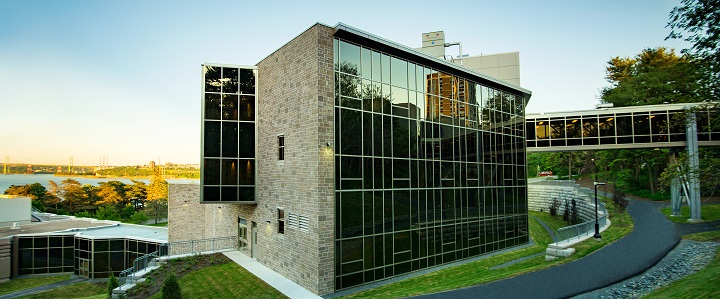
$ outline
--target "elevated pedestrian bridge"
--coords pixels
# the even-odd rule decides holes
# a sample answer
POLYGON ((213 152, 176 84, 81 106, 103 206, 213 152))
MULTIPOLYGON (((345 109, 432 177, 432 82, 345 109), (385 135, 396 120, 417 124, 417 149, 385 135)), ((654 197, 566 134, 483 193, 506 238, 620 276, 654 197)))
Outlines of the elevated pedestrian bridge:
POLYGON ((541 114, 526 114, 527 152, 556 152, 643 148, 685 148, 689 142, 697 141, 697 146, 720 146, 720 131, 712 131, 710 124, 713 118, 720 117, 717 111, 704 110, 695 113, 695 121, 686 119, 685 109, 694 107, 698 104, 667 104, 657 105, 597 109, 591 110, 545 113, 541 114))
POLYGON ((693 170, 699 167, 698 146, 720 146, 720 132, 710 124, 718 121, 720 114, 716 109, 704 108, 698 102, 685 104, 672 104, 639 106, 537 114, 525 114, 527 152, 562 152, 619 149, 662 148, 672 148, 670 162, 675 161, 675 152, 685 149, 688 157, 687 173, 682 178, 674 180, 671 186, 671 199, 673 215, 679 215, 681 202, 686 198, 691 212, 690 221, 700 221, 700 187, 698 179, 693 170))

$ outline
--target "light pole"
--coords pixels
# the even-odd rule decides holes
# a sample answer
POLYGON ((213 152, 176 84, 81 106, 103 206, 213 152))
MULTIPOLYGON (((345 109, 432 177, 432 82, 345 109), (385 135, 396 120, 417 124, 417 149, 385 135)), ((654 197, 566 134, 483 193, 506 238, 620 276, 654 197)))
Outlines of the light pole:
POLYGON ((597 187, 600 185, 605 185, 605 183, 601 183, 597 181, 597 169, 594 157, 592 160, 594 168, 594 184, 595 206, 595 233, 593 237, 593 238, 598 239, 598 240, 602 238, 599 231, 598 214, 598 204, 597 187))
POLYGON ((593 237, 593 238, 597 239, 601 239, 602 238, 599 231, 598 214, 598 204, 597 187, 600 185, 605 185, 605 183, 595 182, 594 181, 595 197, 595 233, 593 237))

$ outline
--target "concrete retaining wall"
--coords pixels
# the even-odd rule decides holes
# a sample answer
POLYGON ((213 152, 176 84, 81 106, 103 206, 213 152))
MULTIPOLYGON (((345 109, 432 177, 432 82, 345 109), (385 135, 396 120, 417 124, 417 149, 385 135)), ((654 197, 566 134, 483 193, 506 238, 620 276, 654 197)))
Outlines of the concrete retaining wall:
POLYGON ((540 185, 528 184, 528 210, 549 212, 551 203, 556 199, 561 203, 558 209, 558 214, 561 215, 565 212, 565 202, 567 201, 570 208, 572 199, 576 200, 577 207, 581 222, 594 219, 595 215, 595 209, 594 200, 580 190, 579 185, 540 185))

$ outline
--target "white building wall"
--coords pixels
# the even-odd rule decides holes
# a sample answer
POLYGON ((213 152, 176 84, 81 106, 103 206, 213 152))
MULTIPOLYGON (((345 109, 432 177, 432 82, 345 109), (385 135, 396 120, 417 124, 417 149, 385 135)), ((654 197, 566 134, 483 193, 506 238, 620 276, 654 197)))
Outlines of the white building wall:
POLYGON ((4 227, 11 226, 15 223, 22 224, 29 224, 31 221, 31 199, 28 197, 17 197, 1 196, 0 194, 0 227, 4 227))

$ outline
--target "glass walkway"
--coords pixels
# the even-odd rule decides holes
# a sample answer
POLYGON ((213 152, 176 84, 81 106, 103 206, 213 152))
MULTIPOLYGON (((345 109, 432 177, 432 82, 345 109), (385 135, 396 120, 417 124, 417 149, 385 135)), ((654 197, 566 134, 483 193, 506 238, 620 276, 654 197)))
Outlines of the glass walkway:
MULTIPOLYGON (((683 113, 691 104, 666 104, 664 105, 654 105, 616 108, 606 108, 591 110, 547 113, 541 114, 526 114, 527 152, 576 151, 611 149, 677 147, 686 147, 688 138, 688 131, 693 126, 686 126, 683 113)), ((698 146, 720 146, 720 132, 710 130, 711 121, 718 118, 718 111, 706 110, 696 113, 696 126, 698 146)))

